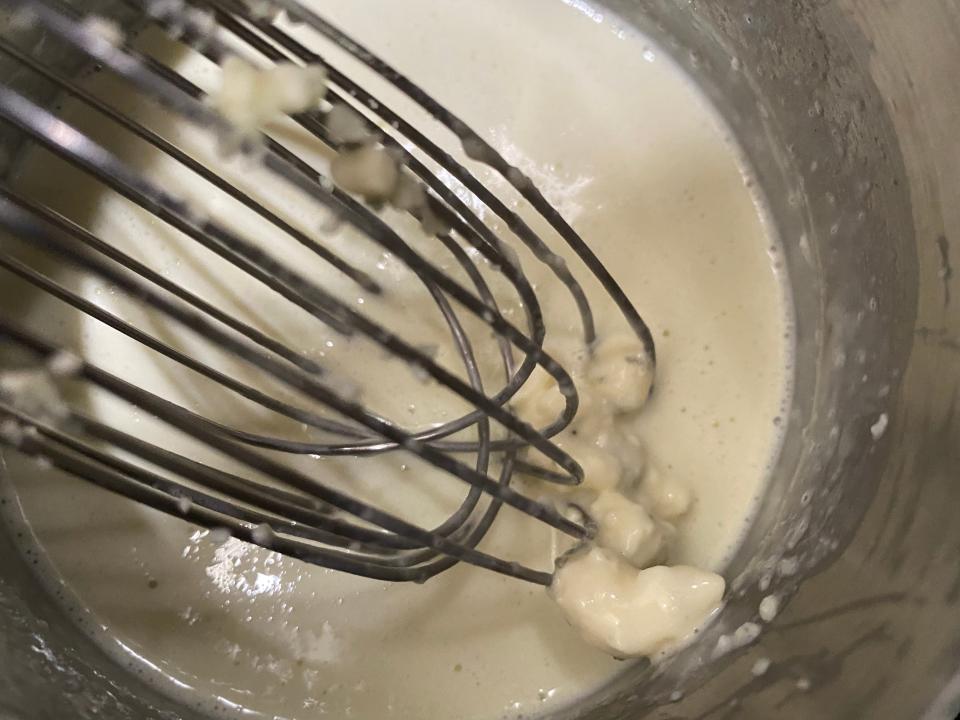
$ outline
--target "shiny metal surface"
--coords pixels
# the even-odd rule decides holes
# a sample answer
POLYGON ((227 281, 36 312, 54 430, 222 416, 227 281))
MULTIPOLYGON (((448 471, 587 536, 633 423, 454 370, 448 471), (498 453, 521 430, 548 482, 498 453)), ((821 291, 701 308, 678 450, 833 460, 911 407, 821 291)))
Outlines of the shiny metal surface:
MULTIPOLYGON (((728 573, 734 592, 729 607, 697 645, 656 669, 633 667, 614 685, 561 717, 600 720, 651 718, 951 718, 960 706, 960 420, 960 291, 955 270, 960 264, 960 146, 955 139, 960 122, 960 6, 955 0, 607 0, 595 3, 652 34, 696 77, 723 111, 757 173, 785 248, 795 290, 798 330, 797 391, 786 444, 772 489, 748 542, 728 573), (758 617, 762 598, 775 594, 783 608, 752 646, 722 654, 717 651, 750 636, 758 617)), ((192 720, 192 716, 113 668, 43 595, 5 537, 0 536, 0 715, 21 720, 99 717, 192 720)), ((3 138, 4 149, 15 148, 15 139, 3 138)))

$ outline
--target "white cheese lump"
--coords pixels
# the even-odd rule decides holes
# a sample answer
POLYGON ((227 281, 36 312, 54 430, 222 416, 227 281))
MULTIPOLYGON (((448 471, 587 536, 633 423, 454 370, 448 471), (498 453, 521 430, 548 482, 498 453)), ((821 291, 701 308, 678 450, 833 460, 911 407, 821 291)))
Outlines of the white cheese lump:
MULTIPOLYGON (((679 646, 718 609, 725 583, 720 575, 687 566, 668 567, 670 549, 677 532, 673 524, 689 512, 694 499, 689 489, 648 462, 642 444, 632 431, 636 416, 649 400, 655 369, 639 338, 626 332, 602 336, 591 349, 576 349, 576 342, 566 338, 552 351, 570 372, 579 390, 580 408, 571 425, 555 438, 556 444, 574 457, 584 469, 584 482, 573 490, 544 485, 544 491, 573 497, 598 525, 593 547, 568 560, 561 557, 550 592, 567 619, 589 643, 617 657, 652 656, 679 646)), ((552 377, 541 372, 518 396, 515 405, 520 416, 541 428, 553 422, 563 410, 564 399, 552 377)), ((533 464, 556 470, 551 462, 534 457, 533 464)))
POLYGON ((587 642, 618 657, 649 656, 681 647, 719 608, 725 587, 724 579, 717 574, 686 566, 637 568, 610 550, 594 548, 570 559, 558 569, 551 590, 552 597, 587 642))
POLYGON ((317 65, 300 66, 290 63, 280 63, 267 69, 259 69, 237 56, 229 56, 221 63, 222 75, 219 89, 211 97, 212 105, 243 134, 250 134, 258 130, 265 124, 286 113, 299 113, 315 107, 325 95, 327 75, 325 70, 317 65))

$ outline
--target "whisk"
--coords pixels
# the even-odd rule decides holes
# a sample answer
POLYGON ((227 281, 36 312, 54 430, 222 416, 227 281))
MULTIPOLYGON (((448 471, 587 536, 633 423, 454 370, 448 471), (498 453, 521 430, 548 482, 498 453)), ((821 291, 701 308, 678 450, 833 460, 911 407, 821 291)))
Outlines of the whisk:
MULTIPOLYGON (((240 45, 266 62, 321 66, 328 77, 327 101, 353 107, 362 123, 424 189, 425 204, 409 211, 420 221, 431 215, 437 251, 450 254, 468 285, 405 240, 372 203, 356 200, 277 138, 262 134, 240 136, 211 106, 200 87, 126 41, 106 20, 48 0, 3 0, 15 23, 43 29, 49 38, 121 78, 193 126, 235 141, 235 151, 302 193, 402 262, 422 283, 439 310, 465 370, 466 380, 445 368, 425 349, 347 304, 251 238, 198 211, 192 199, 158 186, 62 117, 9 87, 0 87, 0 120, 216 255, 339 334, 364 337, 465 401, 472 408, 458 417, 417 432, 372 411, 331 379, 323 364, 151 268, 69 218, 7 184, 0 185, 0 221, 14 243, 108 283, 132 299, 341 418, 314 412, 228 375, 82 296, 6 245, 0 251, 0 268, 243 399, 324 433, 324 442, 306 442, 238 429, 175 403, 87 361, 5 313, 0 313, 0 334, 8 344, 30 354, 34 362, 114 395, 249 469, 252 476, 221 469, 149 442, 67 404, 39 409, 0 391, 0 441, 71 474, 156 509, 316 565, 376 579, 423 582, 461 561, 544 586, 553 575, 476 549, 505 504, 578 540, 590 539, 590 521, 518 490, 513 478, 522 471, 562 485, 576 485, 584 478, 580 465, 551 440, 574 419, 580 402, 571 376, 543 347, 547 331, 539 300, 514 251, 412 148, 467 189, 560 281, 577 305, 586 348, 597 339, 590 301, 569 267, 512 208, 444 149, 328 61, 277 26, 269 16, 278 11, 313 30, 416 103, 461 143, 466 154, 495 170, 580 258, 617 306, 653 360, 654 342, 646 324, 595 254, 519 169, 413 82, 297 0, 277 0, 254 7, 239 0, 126 0, 134 15, 219 64, 240 45), (468 485, 463 501, 445 521, 428 530, 285 463, 276 454, 367 457, 389 452, 408 452, 468 485), (553 377, 565 403, 561 414, 545 427, 533 427, 511 411, 510 403, 538 367, 553 377), (465 312, 493 331, 504 381, 494 394, 484 388, 474 343, 461 320, 465 312), (508 321, 476 261, 478 256, 499 272, 522 302, 525 328, 508 321), (531 448, 554 463, 551 471, 523 460, 531 448)), ((308 234, 165 137, 10 40, 1 39, 0 52, 120 129, 140 139, 248 208, 370 294, 389 296, 390 290, 323 242, 322 232, 308 234)), ((345 147, 329 129, 329 111, 319 108, 291 116, 301 128, 335 152, 345 147)))

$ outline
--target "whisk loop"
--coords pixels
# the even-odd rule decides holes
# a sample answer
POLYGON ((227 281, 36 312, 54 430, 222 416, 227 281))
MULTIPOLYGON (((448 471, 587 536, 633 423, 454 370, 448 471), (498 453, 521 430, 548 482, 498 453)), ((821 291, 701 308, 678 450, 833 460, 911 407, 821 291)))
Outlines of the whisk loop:
MULTIPOLYGON (((320 66, 329 81, 324 105, 291 115, 292 122, 330 152, 347 152, 365 137, 396 161, 408 199, 395 204, 433 234, 428 251, 380 212, 382 203, 363 201, 339 188, 323 168, 296 152, 280 134, 240 133, 217 112, 201 87, 127 40, 112 21, 82 16, 68 7, 38 0, 4 0, 19 22, 40 26, 56 42, 110 72, 189 125, 228 143, 234 152, 306 198, 409 269, 439 311, 463 373, 453 372, 425 348, 348 302, 261 242, 203 211, 192 197, 150 179, 67 119, 10 88, 0 88, 0 120, 266 288, 282 303, 287 303, 344 337, 362 338, 459 399, 468 410, 417 431, 364 405, 363 396, 317 359, 174 280, 7 182, 0 186, 0 221, 11 238, 0 249, 3 270, 234 395, 316 432, 308 441, 246 430, 189 409, 80 358, 69 369, 69 385, 96 388, 137 407, 251 472, 230 472, 137 437, 65 401, 54 418, 42 416, 0 382, 0 441, 76 476, 164 512, 323 567, 383 580, 422 582, 462 561, 545 586, 552 572, 533 569, 476 549, 505 504, 580 541, 592 535, 591 523, 575 522, 559 507, 532 499, 514 486, 518 468, 559 484, 576 485, 584 475, 578 463, 550 440, 570 424, 578 409, 578 393, 569 372, 543 348, 546 329, 540 300, 508 239, 501 237, 448 183, 451 177, 507 228, 569 293, 579 313, 585 346, 597 339, 593 313, 585 291, 568 265, 507 203, 447 151, 319 53, 291 36, 270 18, 281 11, 363 65, 416 104, 460 142, 466 156, 490 167, 536 211, 580 259, 612 299, 653 360, 655 347, 649 329, 601 262, 526 176, 456 116, 391 66, 296 0, 275 0, 256 8, 237 0, 127 0, 142 26, 151 25, 218 64, 242 48, 261 63, 320 66), (429 530, 285 463, 283 455, 370 457, 390 452, 409 453, 465 483, 468 489, 455 512, 429 530), (124 296, 249 367, 283 393, 265 390, 175 346, 140 324, 85 297, 45 269, 36 256, 109 284, 124 296), (535 371, 549 373, 563 399, 563 409, 549 424, 534 428, 511 411, 510 403, 535 371), (514 324, 477 261, 485 261, 520 303, 523 325, 514 324), (491 393, 476 347, 493 342, 502 379, 491 393), (523 461, 528 449, 551 460, 552 471, 523 461), (440 253, 452 259, 456 273, 437 261, 440 253), (343 110, 351 107, 349 132, 343 132, 343 110)), ((136 138, 261 219, 366 293, 389 298, 391 290, 321 234, 300 228, 251 190, 242 187, 173 140, 32 53, 2 38, 0 52, 121 132, 136 138)), ((0 313, 0 333, 6 344, 26 353, 39 373, 67 347, 0 313)))

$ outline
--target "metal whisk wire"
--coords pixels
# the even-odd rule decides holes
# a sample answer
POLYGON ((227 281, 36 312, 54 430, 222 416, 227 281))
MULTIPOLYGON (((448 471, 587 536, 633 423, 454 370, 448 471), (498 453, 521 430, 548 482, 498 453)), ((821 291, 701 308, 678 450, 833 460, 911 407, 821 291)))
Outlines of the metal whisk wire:
MULTIPOLYGON (((334 213, 405 264, 423 284, 441 312, 466 370, 466 381, 437 363, 423 350, 354 309, 242 235, 195 211, 190 202, 150 182, 73 126, 9 88, 0 88, 0 120, 176 229, 343 335, 362 335, 417 368, 473 406, 474 410, 424 431, 411 432, 337 391, 319 363, 169 280, 66 217, 5 185, 0 186, 0 222, 16 241, 109 282, 128 295, 344 418, 341 422, 264 393, 168 345, 62 285, 4 248, 0 253, 0 267, 89 316, 246 399, 333 436, 334 442, 303 442, 247 432, 193 412, 87 362, 78 361, 76 377, 129 402, 273 482, 268 485, 171 452, 69 408, 54 422, 27 413, 8 397, 0 403, 1 440, 73 474, 155 508, 207 527, 226 527, 235 536, 318 565, 385 580, 422 582, 462 561, 536 583, 548 585, 552 575, 476 550, 505 503, 578 539, 589 532, 555 508, 532 499, 510 486, 523 448, 533 447, 561 468, 543 475, 549 480, 573 485, 583 478, 579 464, 549 440, 572 420, 579 402, 571 377, 542 347, 546 331, 537 296, 508 247, 456 194, 395 138, 362 115, 363 121, 427 188, 428 207, 451 229, 436 236, 474 286, 471 290, 413 248, 372 209, 333 186, 321 173, 271 136, 244 138, 237 150, 334 213), (370 455, 401 449, 466 482, 470 486, 459 508, 431 531, 333 488, 254 449, 318 455, 370 455), (536 429, 515 416, 507 405, 538 366, 553 376, 566 402, 562 414, 546 427, 536 429), (504 383, 493 396, 486 393, 470 340, 451 301, 494 331, 504 371, 504 383), (504 318, 493 292, 460 242, 472 248, 500 270, 522 302, 528 328, 526 333, 504 318), (488 475, 493 452, 499 453, 499 477, 488 475), (447 439, 476 426, 476 440, 447 439), (457 452, 477 455, 473 467, 455 458, 457 452), (493 437, 491 419, 506 431, 504 437, 493 437)), ((587 344, 596 337, 589 302, 564 261, 491 191, 447 153, 328 62, 234 0, 205 0, 189 7, 179 2, 149 2, 144 10, 154 23, 218 63, 229 51, 220 34, 227 32, 269 61, 320 64, 328 71, 331 101, 362 105, 473 192, 567 287, 580 309, 587 344)), ((9 0, 22 22, 38 23, 53 36, 128 81, 193 124, 224 136, 233 129, 203 101, 203 91, 162 63, 104 35, 70 9, 37 0, 9 0)), ((597 258, 528 180, 458 119, 404 77, 295 0, 281 0, 275 5, 338 45, 417 102, 461 140, 468 154, 498 170, 571 246, 610 294, 653 358, 653 340, 645 324, 597 258)), ((0 51, 249 208, 369 292, 387 292, 368 275, 171 142, 4 39, 0 51)), ((63 350, 56 344, 0 315, 0 336, 46 362, 63 350)), ((333 150, 340 148, 327 130, 323 111, 294 115, 293 120, 333 150)))

